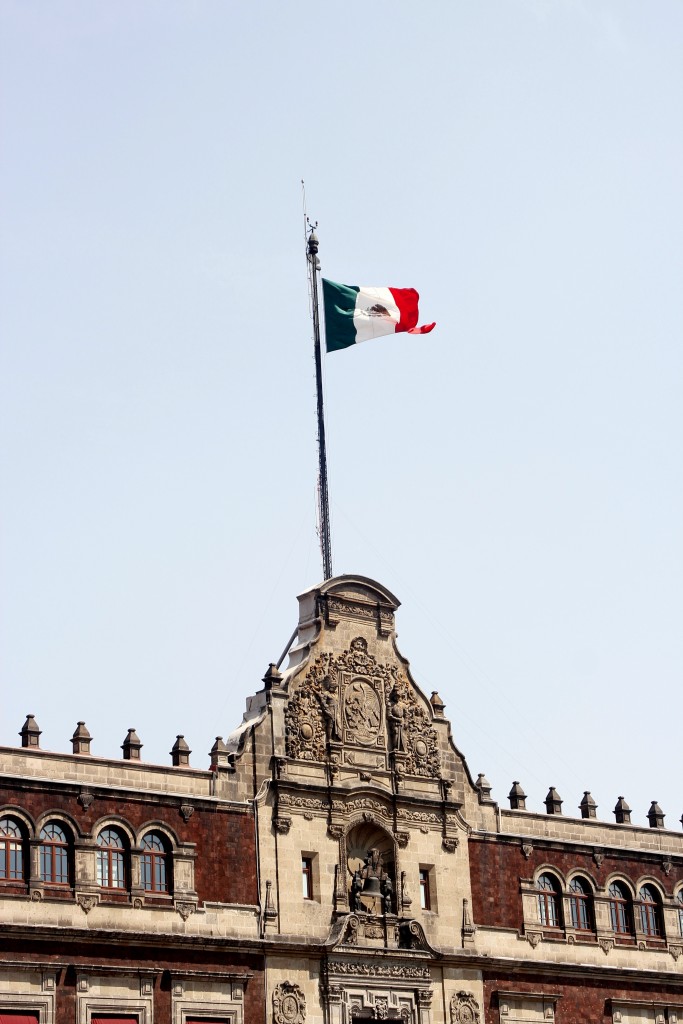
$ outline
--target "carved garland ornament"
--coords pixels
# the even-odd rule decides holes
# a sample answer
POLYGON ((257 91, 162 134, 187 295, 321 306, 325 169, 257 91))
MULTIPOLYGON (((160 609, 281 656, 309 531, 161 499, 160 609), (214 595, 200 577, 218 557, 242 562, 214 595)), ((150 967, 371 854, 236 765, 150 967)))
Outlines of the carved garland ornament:
POLYGON ((288 757, 311 761, 324 761, 329 741, 392 750, 396 760, 396 770, 402 773, 428 777, 440 777, 440 765, 436 733, 399 667, 381 664, 367 649, 367 640, 356 636, 347 650, 338 656, 328 652, 321 654, 308 671, 305 682, 292 696, 285 711, 286 749, 288 757))
POLYGON ((349 975, 365 977, 390 978, 430 981, 430 970, 428 966, 424 966, 404 964, 390 964, 371 961, 366 962, 330 961, 328 968, 329 974, 349 975))
POLYGON ((306 1005, 304 992, 297 985, 289 982, 284 982, 277 985, 273 993, 273 1016, 274 1024, 304 1024, 306 1013, 306 1005))

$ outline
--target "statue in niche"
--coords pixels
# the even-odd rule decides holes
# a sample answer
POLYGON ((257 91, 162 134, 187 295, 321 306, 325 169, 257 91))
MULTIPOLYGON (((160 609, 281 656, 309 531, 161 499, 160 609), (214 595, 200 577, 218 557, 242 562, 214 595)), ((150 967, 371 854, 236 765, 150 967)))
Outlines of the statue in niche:
POLYGON ((336 673, 331 672, 322 680, 322 689, 319 695, 319 701, 324 717, 327 740, 341 741, 341 730, 337 680, 336 673))
POLYGON ((388 716, 393 750, 402 752, 407 750, 406 738, 405 734, 406 730, 406 717, 407 705, 397 690, 395 685, 390 693, 390 701, 388 711, 388 716))
POLYGON ((360 871, 356 870, 353 875, 351 886, 350 901, 350 911, 355 912, 362 911, 363 909, 360 899, 360 895, 363 888, 363 878, 360 871))
POLYGON ((394 887, 391 878, 387 875, 384 881, 383 887, 384 903, 384 908, 386 913, 394 913, 394 887))

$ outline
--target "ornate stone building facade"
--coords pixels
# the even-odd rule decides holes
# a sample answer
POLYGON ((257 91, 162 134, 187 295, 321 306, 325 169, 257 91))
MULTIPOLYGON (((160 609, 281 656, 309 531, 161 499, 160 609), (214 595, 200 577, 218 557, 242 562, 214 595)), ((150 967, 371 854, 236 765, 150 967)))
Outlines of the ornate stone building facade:
POLYGON ((87 729, 79 722, 70 756, 42 752, 34 719, 25 722, 21 748, 3 748, 0 817, 0 1021, 54 1023, 195 1024, 353 1024, 372 1019, 418 1024, 531 1024, 551 1021, 676 1024, 683 1009, 683 834, 666 830, 656 804, 650 811, 650 828, 635 827, 622 800, 614 823, 598 822, 590 794, 585 794, 580 819, 564 816, 555 790, 548 792, 546 815, 529 812, 519 783, 510 790, 510 809, 497 806, 482 775, 475 781, 455 743, 438 694, 423 695, 395 643, 394 616, 399 603, 385 588, 365 578, 346 575, 301 595, 298 630, 282 671, 272 664, 234 734, 214 744, 206 772, 190 768, 188 746, 178 737, 169 769, 143 764, 133 729, 125 740, 123 762, 92 757, 87 729))

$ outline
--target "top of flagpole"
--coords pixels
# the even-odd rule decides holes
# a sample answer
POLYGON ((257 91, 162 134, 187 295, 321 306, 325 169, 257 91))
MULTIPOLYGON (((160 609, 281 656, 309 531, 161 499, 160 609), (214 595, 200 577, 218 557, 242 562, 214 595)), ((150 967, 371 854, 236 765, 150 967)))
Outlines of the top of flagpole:
POLYGON ((333 577, 332 560, 326 450, 323 397, 322 362, 318 289, 318 277, 320 270, 320 261, 318 257, 319 242, 315 230, 318 222, 314 225, 306 218, 307 225, 310 229, 307 240, 306 255, 308 265, 314 332, 314 352, 316 376, 319 468, 318 479, 318 507, 319 531, 324 581, 333 577))

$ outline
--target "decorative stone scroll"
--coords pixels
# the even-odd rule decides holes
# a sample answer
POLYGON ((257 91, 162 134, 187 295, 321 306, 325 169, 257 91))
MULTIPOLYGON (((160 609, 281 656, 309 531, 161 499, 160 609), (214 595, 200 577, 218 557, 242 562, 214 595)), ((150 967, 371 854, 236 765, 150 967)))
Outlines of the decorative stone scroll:
POLYGON ((273 993, 273 1018, 274 1024, 304 1024, 306 1013, 306 1004, 304 992, 295 984, 288 982, 283 982, 277 985, 273 993))
POLYGON ((479 1004, 472 994, 465 991, 460 991, 453 995, 450 1002, 450 1010, 451 1024, 480 1024, 480 1019, 479 1004))

